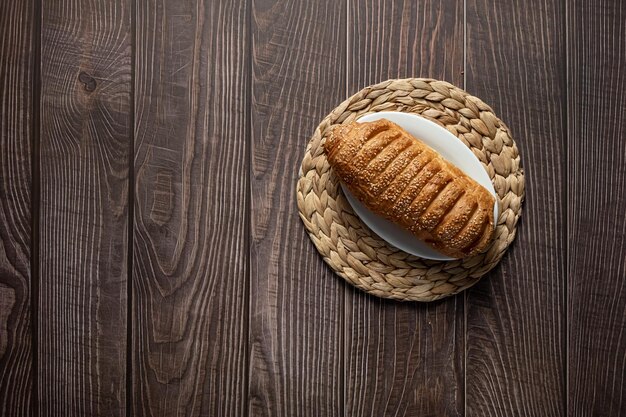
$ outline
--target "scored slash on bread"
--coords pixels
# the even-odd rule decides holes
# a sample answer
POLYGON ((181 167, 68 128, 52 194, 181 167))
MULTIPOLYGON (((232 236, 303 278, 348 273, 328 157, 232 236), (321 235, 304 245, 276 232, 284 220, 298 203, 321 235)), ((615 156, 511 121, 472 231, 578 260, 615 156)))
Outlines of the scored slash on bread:
POLYGON ((369 209, 408 230, 417 237, 445 255, 460 258, 468 257, 486 250, 492 240, 495 228, 493 214, 494 198, 486 189, 442 157, 439 153, 386 118, 374 122, 358 123, 336 126, 325 140, 324 147, 329 162, 334 171, 355 196, 369 209))

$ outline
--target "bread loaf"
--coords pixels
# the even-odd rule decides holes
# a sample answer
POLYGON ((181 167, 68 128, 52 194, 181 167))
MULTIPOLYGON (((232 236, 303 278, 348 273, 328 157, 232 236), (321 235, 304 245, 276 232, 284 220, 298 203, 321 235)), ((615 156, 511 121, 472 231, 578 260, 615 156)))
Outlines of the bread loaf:
POLYGON ((382 119, 374 122, 349 124, 337 126, 326 139, 324 147, 329 162, 334 171, 355 196, 369 209, 408 230, 418 238, 442 253, 455 258, 461 258, 473 255, 485 250, 491 242, 494 230, 494 197, 483 187, 452 164, 441 157, 439 153, 411 135, 393 122, 382 119))

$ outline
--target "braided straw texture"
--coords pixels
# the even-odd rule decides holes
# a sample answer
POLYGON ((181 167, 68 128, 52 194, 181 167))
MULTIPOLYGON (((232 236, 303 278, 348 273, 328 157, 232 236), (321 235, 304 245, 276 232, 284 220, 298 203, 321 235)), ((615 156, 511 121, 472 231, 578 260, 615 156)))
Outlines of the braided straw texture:
POLYGON ((342 103, 323 119, 307 146, 297 186, 297 200, 300 216, 312 240, 325 261, 334 271, 354 286, 376 296, 408 301, 432 301, 455 294, 473 285, 499 262, 514 238, 524 196, 524 176, 517 147, 511 137, 508 129, 481 100, 446 82, 430 79, 412 78, 390 80, 365 88, 342 103), (442 125, 468 146, 480 161, 491 178, 498 196, 500 211, 493 244, 484 253, 468 258, 451 261, 436 261, 423 259, 406 253, 388 244, 369 229, 355 214, 343 194, 337 177, 333 174, 322 148, 322 144, 333 125, 351 122, 363 115, 381 111, 398 111, 418 114, 442 125))

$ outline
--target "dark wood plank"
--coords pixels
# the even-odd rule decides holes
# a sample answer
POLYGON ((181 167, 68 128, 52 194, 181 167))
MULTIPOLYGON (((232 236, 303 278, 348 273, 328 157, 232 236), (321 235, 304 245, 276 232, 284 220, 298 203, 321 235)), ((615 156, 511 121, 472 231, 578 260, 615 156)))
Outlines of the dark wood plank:
MULTIPOLYGON (((345 295, 346 311, 346 415, 434 416, 461 415, 463 411, 463 297, 459 296, 431 304, 401 303, 377 299, 350 288, 345 295)), ((349 2, 348 26, 349 30, 349 91, 353 93, 364 87, 390 78, 427 77, 443 79, 458 85, 462 85, 463 55, 463 1, 372 1, 364 2, 353 0, 349 2)))
POLYGON ((519 148, 526 174, 526 198, 523 215, 516 240, 499 266, 468 292, 466 311, 467 317, 466 416, 564 416, 565 369, 564 321, 565 263, 565 144, 564 131, 565 81, 564 4, 560 2, 533 0, 521 7, 518 1, 467 0, 467 56, 466 89, 489 104, 508 126, 519 148))
POLYGON ((430 0, 418 2, 407 0, 370 0, 366 1, 348 0, 348 27, 349 31, 348 82, 349 93, 354 93, 365 86, 393 78, 428 77, 442 79, 462 87, 463 77, 463 1, 457 0, 445 2, 430 0))
POLYGON ((626 92, 626 2, 607 0, 591 2, 576 0, 568 8, 568 148, 569 203, 568 208, 568 238, 569 267, 568 306, 569 328, 568 392, 569 416, 611 416, 626 415, 626 275, 624 261, 626 257, 626 226, 624 222, 624 207, 626 200, 626 92))
POLYGON ((136 184, 133 281, 132 292, 133 416, 203 416, 244 415, 247 384, 247 299, 248 143, 246 139, 248 122, 249 44, 246 2, 237 0, 224 2, 186 0, 169 2, 137 2, 135 127, 136 133, 135 166, 136 184))
POLYGON ((306 234, 298 216, 295 192, 298 169, 307 142, 322 118, 345 98, 345 3, 333 1, 304 2, 254 0, 253 4, 252 135, 252 216, 250 324, 251 360, 250 367, 249 416, 284 416, 343 415, 343 328, 342 323, 344 282, 329 271, 306 234))
POLYGON ((126 354, 129 155, 132 141, 131 106, 131 21, 129 0, 98 2, 81 0, 44 2, 42 10, 41 111, 41 167, 40 274, 38 328, 38 360, 37 381, 40 405, 39 414, 49 416, 88 415, 93 416, 125 416, 126 354))
POLYGON ((32 387, 31 302, 31 221, 31 169, 33 154, 31 147, 33 140, 34 71, 37 58, 35 44, 35 15, 32 1, 0 2, 0 252, 0 416, 30 415, 32 387))

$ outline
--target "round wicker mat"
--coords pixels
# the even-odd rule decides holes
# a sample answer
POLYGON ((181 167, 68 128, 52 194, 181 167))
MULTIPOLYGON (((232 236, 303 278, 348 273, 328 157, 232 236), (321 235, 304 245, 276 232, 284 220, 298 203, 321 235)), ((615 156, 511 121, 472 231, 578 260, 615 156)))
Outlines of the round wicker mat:
POLYGON ((342 103, 323 119, 307 146, 297 186, 297 200, 300 216, 313 242, 328 265, 351 284, 373 295, 400 300, 431 301, 455 294, 471 286, 497 264, 514 238, 524 196, 524 177, 517 148, 507 128, 481 100, 446 82, 430 79, 412 78, 387 81, 365 88, 342 103), (494 242, 484 253, 465 259, 450 261, 436 261, 423 259, 406 253, 388 244, 369 229, 355 214, 343 194, 337 178, 331 170, 321 146, 330 128, 336 124, 348 123, 365 114, 380 111, 396 111, 416 113, 444 126, 472 150, 488 172, 498 195, 500 210, 494 242))

